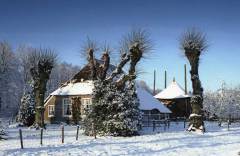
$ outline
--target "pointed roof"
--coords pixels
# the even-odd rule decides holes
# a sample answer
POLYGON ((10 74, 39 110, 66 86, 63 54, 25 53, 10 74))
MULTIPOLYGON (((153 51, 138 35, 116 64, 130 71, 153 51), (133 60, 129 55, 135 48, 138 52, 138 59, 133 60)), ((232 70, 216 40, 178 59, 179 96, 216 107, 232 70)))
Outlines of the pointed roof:
POLYGON ((156 95, 154 97, 158 99, 171 99, 186 98, 191 96, 189 94, 185 94, 185 92, 183 88, 174 80, 173 81, 173 82, 165 89, 156 95))
POLYGON ((140 107, 139 105, 140 110, 148 110, 157 109, 162 113, 172 113, 164 104, 155 98, 148 92, 144 89, 140 87, 137 87, 137 93, 140 103, 140 107))

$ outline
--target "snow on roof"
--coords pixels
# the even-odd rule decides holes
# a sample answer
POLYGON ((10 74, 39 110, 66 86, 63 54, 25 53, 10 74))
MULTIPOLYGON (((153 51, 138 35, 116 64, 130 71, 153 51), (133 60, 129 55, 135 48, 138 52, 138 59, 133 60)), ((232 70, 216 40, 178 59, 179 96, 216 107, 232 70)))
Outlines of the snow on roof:
POLYGON ((154 97, 158 99, 172 99, 183 98, 190 97, 190 95, 189 94, 185 94, 185 91, 184 90, 177 82, 173 81, 168 87, 156 95, 154 97))
POLYGON ((71 83, 70 83, 66 85, 59 88, 50 94, 51 95, 88 95, 92 94, 92 90, 94 86, 92 82, 93 81, 83 81, 85 82, 71 83))
POLYGON ((137 87, 137 94, 140 101, 140 109, 143 110, 148 110, 157 109, 162 113, 171 113, 171 111, 163 104, 155 98, 149 93, 144 89, 140 87, 137 87))
MULTIPOLYGON (((50 94, 51 95, 73 95, 91 95, 94 86, 92 82, 93 81, 85 81, 83 82, 73 83, 69 83, 59 88, 50 94)), ((137 87, 137 94, 140 101, 140 109, 143 110, 148 110, 157 109, 162 113, 171 113, 171 111, 159 101, 155 98, 149 93, 147 91, 140 87, 137 87)))

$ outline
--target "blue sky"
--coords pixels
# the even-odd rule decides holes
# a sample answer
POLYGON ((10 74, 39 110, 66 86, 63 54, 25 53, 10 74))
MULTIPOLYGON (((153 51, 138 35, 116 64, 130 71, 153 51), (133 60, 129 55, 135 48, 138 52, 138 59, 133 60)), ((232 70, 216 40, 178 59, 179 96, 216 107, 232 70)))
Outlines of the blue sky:
MULTIPOLYGON (((197 27, 206 33, 210 46, 208 50, 202 57, 200 68, 200 76, 205 90, 214 90, 218 88, 223 80, 229 85, 234 86, 239 84, 240 50, 240 1, 236 0, 159 0, 95 0, 97 1, 89 0, 47 0, 0 0, 0 40, 7 40, 15 48, 20 44, 25 44, 37 47, 41 46, 54 48, 58 52, 60 60, 78 65, 82 65, 86 62, 81 57, 79 53, 83 42, 87 36, 94 39, 100 43, 107 42, 111 44, 113 49, 117 52, 118 43, 122 36, 132 29, 137 27, 146 29, 151 35, 154 45, 154 49, 149 57, 141 62, 138 68, 142 73, 138 78, 145 80, 151 87, 153 83, 153 70, 156 69, 157 73, 157 88, 163 88, 164 84, 164 70, 168 71, 168 84, 175 77, 178 82, 183 86, 183 66, 185 63, 189 66, 187 60, 183 57, 179 48, 178 39, 180 34, 189 27, 197 27)), ((188 85, 190 89, 190 78, 188 74, 188 85)))

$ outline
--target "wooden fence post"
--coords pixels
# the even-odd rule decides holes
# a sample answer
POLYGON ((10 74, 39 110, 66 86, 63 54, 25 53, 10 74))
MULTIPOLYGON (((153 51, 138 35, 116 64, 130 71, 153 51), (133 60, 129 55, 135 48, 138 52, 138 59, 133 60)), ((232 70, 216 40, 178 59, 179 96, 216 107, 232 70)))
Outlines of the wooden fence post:
POLYGON ((97 139, 96 135, 96 131, 94 121, 92 124, 92 132, 94 136, 95 139, 97 139))
POLYGON ((186 126, 186 118, 184 118, 184 130, 186 126))
POLYGON ((155 130, 156 125, 155 120, 153 120, 153 133, 155 130))
POLYGON ((23 144, 22 131, 20 128, 19 131, 20 139, 21 149, 23 149, 23 144))
POLYGON ((11 117, 12 120, 12 124, 14 121, 14 116, 12 114, 12 119, 11 117))
POLYGON ((62 143, 64 143, 64 126, 63 124, 61 128, 62 132, 62 143))
POLYGON ((148 114, 148 127, 150 127, 150 118, 148 114))
POLYGON ((229 132, 230 121, 229 119, 227 123, 228 130, 229 132))
POLYGON ((43 128, 41 128, 40 137, 40 142, 41 146, 43 143, 42 139, 43 141, 43 128))
POLYGON ((79 124, 77 127, 76 140, 78 140, 79 128, 79 124))
POLYGON ((167 120, 164 120, 164 131, 166 131, 167 125, 167 120))
POLYGON ((222 122, 220 118, 218 121, 218 125, 220 128, 222 123, 220 122, 222 122))

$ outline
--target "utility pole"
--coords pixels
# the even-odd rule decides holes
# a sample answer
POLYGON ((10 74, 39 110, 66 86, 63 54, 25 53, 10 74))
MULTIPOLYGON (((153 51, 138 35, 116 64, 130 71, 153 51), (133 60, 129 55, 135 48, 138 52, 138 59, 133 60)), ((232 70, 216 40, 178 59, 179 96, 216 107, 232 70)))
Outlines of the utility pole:
POLYGON ((185 88, 185 95, 187 95, 187 77, 186 64, 184 66, 184 74, 185 88))
POLYGON ((155 93, 156 89, 155 87, 156 85, 156 70, 154 70, 154 76, 153 89, 153 95, 155 95, 156 91, 155 93))
POLYGON ((167 86, 167 71, 165 69, 165 90, 167 86))

